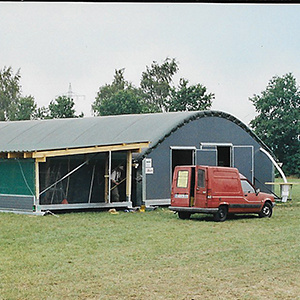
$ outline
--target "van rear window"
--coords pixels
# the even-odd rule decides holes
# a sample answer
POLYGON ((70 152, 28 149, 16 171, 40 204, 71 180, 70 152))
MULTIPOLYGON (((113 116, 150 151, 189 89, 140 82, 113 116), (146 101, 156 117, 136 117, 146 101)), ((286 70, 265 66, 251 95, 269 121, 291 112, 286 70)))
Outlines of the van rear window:
POLYGON ((177 186, 179 188, 187 188, 188 186, 188 173, 190 173, 186 170, 180 170, 178 171, 177 186))

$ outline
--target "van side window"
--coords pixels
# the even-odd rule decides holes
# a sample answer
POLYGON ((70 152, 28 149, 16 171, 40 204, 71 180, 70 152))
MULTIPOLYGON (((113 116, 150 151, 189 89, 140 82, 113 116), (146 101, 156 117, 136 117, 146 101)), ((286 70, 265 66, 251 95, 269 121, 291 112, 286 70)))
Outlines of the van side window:
POLYGON ((251 186, 247 180, 241 180, 242 189, 244 193, 255 193, 255 189, 251 186))
POLYGON ((187 188, 188 186, 188 178, 189 172, 186 170, 180 170, 178 171, 177 186, 179 188, 187 188))
POLYGON ((198 187, 203 188, 205 188, 205 171, 201 169, 198 169, 198 187))

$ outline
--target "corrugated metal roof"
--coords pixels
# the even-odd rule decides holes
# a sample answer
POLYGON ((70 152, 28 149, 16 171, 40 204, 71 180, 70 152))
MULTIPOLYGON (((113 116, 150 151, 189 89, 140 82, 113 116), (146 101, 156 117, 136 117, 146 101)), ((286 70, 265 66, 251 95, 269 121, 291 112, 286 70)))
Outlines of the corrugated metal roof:
POLYGON ((179 112, 131 115, 125 115, 81 118, 22 121, 16 121, 0 122, 0 152, 27 152, 73 148, 112 145, 127 143, 150 142, 150 149, 154 147, 167 136, 184 124, 195 119, 210 116, 216 116, 228 119, 236 123, 253 136, 258 139, 250 129, 240 121, 234 117, 226 113, 215 111, 200 111, 196 112, 179 112))

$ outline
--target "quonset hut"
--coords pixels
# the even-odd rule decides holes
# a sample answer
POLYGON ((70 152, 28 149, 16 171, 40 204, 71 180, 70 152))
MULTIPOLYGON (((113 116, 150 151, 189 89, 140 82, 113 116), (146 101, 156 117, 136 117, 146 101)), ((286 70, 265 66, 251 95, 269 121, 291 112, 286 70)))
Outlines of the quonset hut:
POLYGON ((230 114, 217 111, 200 111, 196 112, 182 112, 113 116, 70 119, 0 122, 0 210, 41 212, 55 210, 124 207, 138 206, 142 204, 148 205, 168 205, 170 201, 170 192, 173 169, 176 165, 193 164, 228 166, 237 167, 241 173, 263 191, 268 191, 268 187, 263 183, 274 180, 274 170, 272 162, 260 149, 269 151, 259 138, 243 123, 230 114), (109 179, 113 170, 120 165, 124 167, 121 181, 118 187, 120 196, 120 202, 114 202, 111 196, 114 187, 109 179))

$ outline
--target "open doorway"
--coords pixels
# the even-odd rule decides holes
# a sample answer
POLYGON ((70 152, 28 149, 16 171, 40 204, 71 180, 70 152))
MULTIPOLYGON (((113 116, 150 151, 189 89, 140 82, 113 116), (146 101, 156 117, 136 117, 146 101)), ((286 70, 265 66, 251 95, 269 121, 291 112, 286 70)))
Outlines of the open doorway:
POLYGON ((217 165, 220 166, 227 167, 231 167, 231 146, 217 146, 217 165))
POLYGON ((175 167, 179 165, 193 165, 194 163, 194 157, 195 149, 193 148, 185 148, 181 149, 177 148, 172 148, 171 151, 171 164, 172 170, 171 168, 172 174, 173 174, 175 167))

